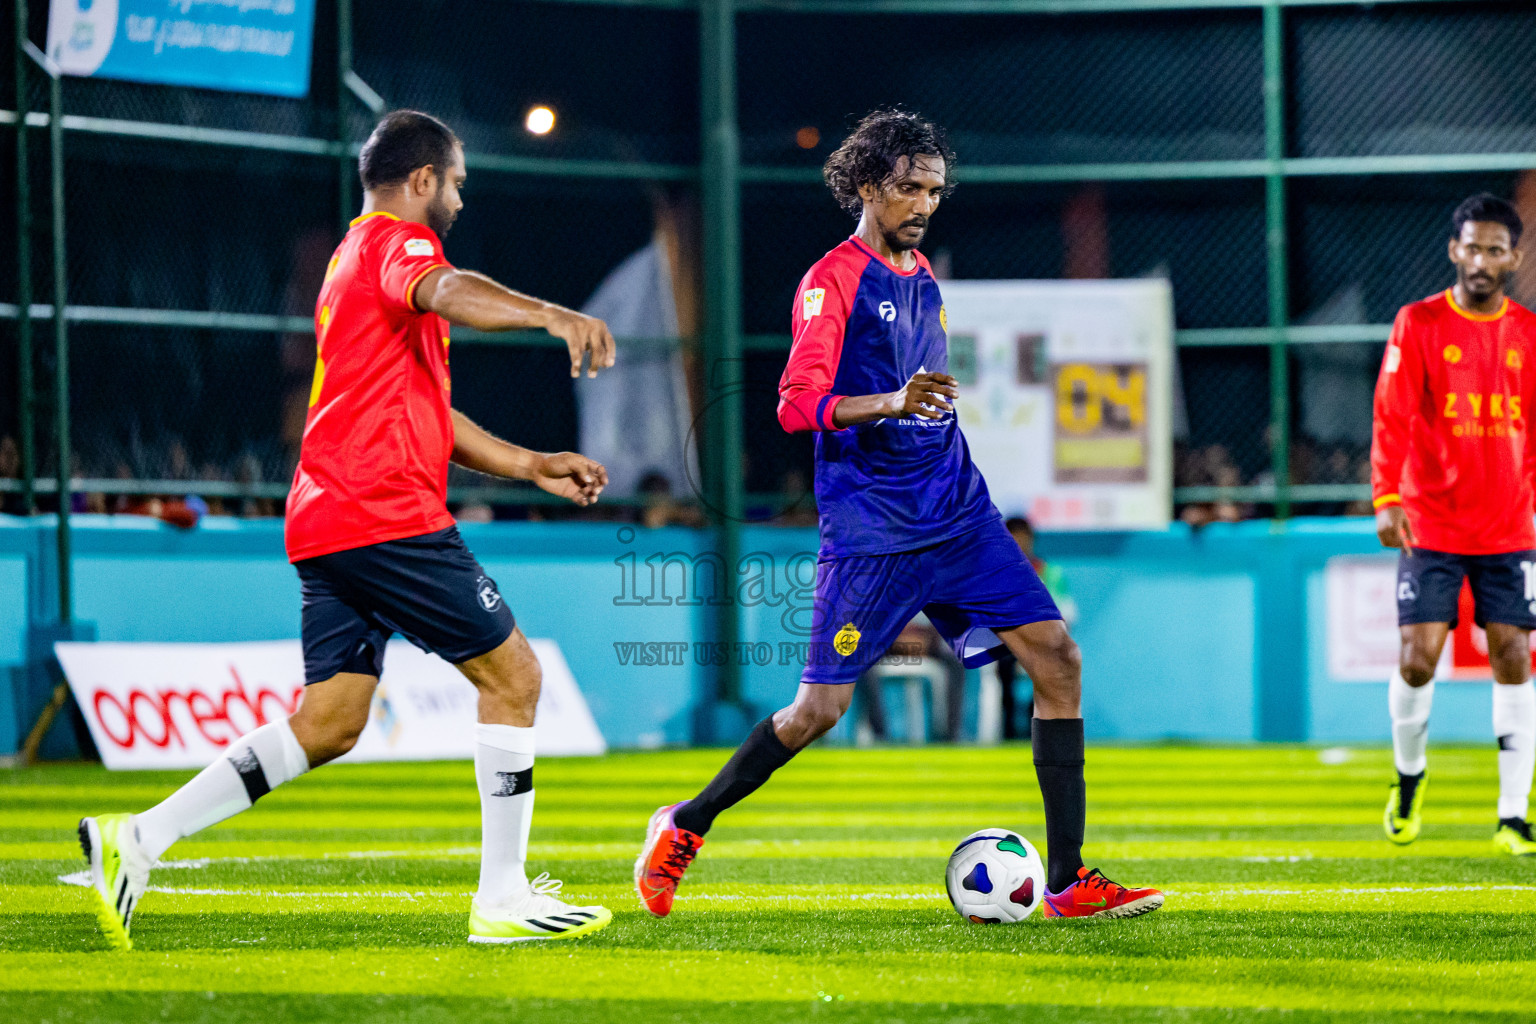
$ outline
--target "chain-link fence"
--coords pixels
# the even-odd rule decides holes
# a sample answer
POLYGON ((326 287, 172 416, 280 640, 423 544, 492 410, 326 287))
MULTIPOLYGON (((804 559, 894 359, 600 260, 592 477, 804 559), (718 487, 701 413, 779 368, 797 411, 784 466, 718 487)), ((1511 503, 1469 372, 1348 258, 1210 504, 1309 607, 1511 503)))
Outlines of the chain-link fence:
MULTIPOLYGON (((467 142, 466 209, 447 244, 448 257, 533 294, 580 307, 625 259, 661 238, 667 248, 690 403, 702 410, 719 369, 700 311, 709 258, 741 278, 743 449, 737 462, 751 517, 804 518, 810 444, 773 428, 774 389, 784 360, 789 308, 799 275, 852 228, 819 181, 819 166, 856 117, 873 107, 901 103, 944 123, 960 159, 957 190, 936 218, 925 249, 940 274, 957 279, 1164 276, 1174 285, 1180 387, 1175 480, 1181 502, 1225 515, 1284 512, 1292 496, 1308 511, 1358 511, 1369 439, 1369 395, 1387 325, 1398 307, 1448 285, 1448 211, 1472 191, 1510 195, 1536 220, 1536 82, 1517 57, 1536 42, 1536 21, 1524 3, 1301 4, 1149 11, 1100 3, 1094 13, 953 13, 938 1, 908 3, 901 13, 736 0, 734 66, 703 50, 698 4, 653 3, 350 4, 319 0, 309 96, 300 100, 72 77, 63 83, 73 462, 83 481, 116 483, 80 505, 113 507, 134 482, 180 480, 245 511, 273 510, 291 471, 314 351, 307 323, 325 263, 359 197, 350 153, 374 123, 366 91, 341 85, 349 69, 389 106, 417 106, 446 118, 467 142), (708 168, 710 74, 734 75, 739 176, 708 168), (740 205, 740 251, 709 253, 706 197, 740 205), (556 110, 558 130, 539 137, 522 129, 523 112, 541 102, 556 110), (342 35, 351 34, 351 68, 340 65, 342 35)), ((582 423, 562 348, 532 339, 458 338, 453 350, 456 403, 500 435, 536 448, 576 447, 582 423)), ((46 74, 26 64, 31 242, 33 413, 39 476, 54 466, 52 197, 46 74)), ((18 247, 0 245, 0 361, 17 368, 18 247)), ((15 476, 3 440, 20 436, 19 394, 6 373, 0 399, 0 476, 15 476)), ((15 116, 0 131, 0 165, 16 167, 15 116)), ((45 38, 46 5, 32 2, 30 37, 45 38)), ((15 203, 5 204, 0 231, 20 241, 15 203)), ((17 109, 13 76, 0 76, 4 110, 17 109)), ((1516 296, 1536 299, 1536 276, 1517 279, 1516 296)), ((454 487, 485 482, 456 472, 454 487)))

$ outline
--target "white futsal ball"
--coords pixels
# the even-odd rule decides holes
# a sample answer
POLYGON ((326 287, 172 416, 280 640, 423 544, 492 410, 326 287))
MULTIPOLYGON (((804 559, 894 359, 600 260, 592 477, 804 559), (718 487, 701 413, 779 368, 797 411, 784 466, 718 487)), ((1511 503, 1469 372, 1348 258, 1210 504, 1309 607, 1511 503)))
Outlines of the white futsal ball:
POLYGON ((974 833, 963 840, 951 855, 946 872, 946 886, 949 897, 959 915, 974 923, 1012 923, 1022 921, 1032 913, 1043 898, 1045 890, 1045 865, 1033 845, 1017 833, 1004 828, 989 828, 974 833))

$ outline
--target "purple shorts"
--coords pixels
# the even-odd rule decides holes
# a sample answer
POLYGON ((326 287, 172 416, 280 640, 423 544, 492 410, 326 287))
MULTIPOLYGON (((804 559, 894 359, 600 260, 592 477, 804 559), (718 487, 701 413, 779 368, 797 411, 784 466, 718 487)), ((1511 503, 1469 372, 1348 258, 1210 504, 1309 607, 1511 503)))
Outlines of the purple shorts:
POLYGON ((1005 649, 992 631, 1062 617, 1045 586, 999 520, 916 551, 879 555, 853 555, 819 562, 807 664, 801 679, 802 683, 843 684, 852 683, 884 655, 905 626, 922 611, 969 668, 995 660, 1005 649))

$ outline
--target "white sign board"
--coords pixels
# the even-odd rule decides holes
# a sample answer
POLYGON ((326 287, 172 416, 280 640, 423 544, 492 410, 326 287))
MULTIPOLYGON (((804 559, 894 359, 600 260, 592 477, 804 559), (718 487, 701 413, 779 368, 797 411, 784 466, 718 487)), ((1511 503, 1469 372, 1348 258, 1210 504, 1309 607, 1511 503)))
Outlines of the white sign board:
MULTIPOLYGON (((106 766, 111 769, 199 768, 213 761, 234 739, 260 725, 292 713, 304 694, 303 650, 298 640, 247 643, 57 643, 56 653, 106 766)), ((398 638, 390 642, 367 724, 356 746, 343 761, 472 759, 477 700, 475 688, 454 667, 398 638)), ((536 714, 538 755, 601 755, 607 746, 558 646, 553 640, 531 639, 531 645, 543 669, 543 687, 536 714)))
MULTIPOLYGON (((1328 560, 1324 570, 1326 617, 1326 658, 1329 678, 1341 682, 1386 682, 1399 665, 1400 633, 1397 618, 1397 560, 1395 556, 1336 556, 1328 560)), ((1452 677, 1453 642, 1446 642, 1435 676, 1442 679, 1452 677)))
POLYGON ((942 285, 948 326, 950 371, 960 382, 959 421, 996 504, 1006 514, 1026 513, 1038 527, 1057 529, 1153 529, 1166 527, 1171 517, 1171 393, 1173 310, 1171 285, 1164 279, 1081 281, 946 281, 942 285))

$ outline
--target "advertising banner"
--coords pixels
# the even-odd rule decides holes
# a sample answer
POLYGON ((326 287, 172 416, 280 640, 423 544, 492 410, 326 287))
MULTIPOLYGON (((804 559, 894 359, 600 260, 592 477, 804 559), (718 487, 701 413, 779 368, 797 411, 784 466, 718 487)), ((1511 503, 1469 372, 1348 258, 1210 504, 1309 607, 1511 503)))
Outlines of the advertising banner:
MULTIPOLYGON (((1395 556, 1337 556, 1326 562, 1325 575, 1328 674, 1333 680, 1343 682, 1386 682, 1398 665, 1400 636, 1397 620, 1397 561, 1395 556)), ((1436 679, 1491 681, 1486 632, 1475 624, 1471 589, 1464 583, 1459 599, 1458 624, 1449 635, 1436 672, 1436 679)))
POLYGON ((1163 279, 1079 281, 947 281, 942 284, 949 341, 950 372, 959 380, 958 419, 995 502, 1005 514, 1026 513, 1038 527, 1050 529, 1159 529, 1171 518, 1171 420, 1173 312, 1171 285, 1163 279))
MULTIPOLYGON (((106 766, 111 769, 198 768, 212 762, 234 739, 260 725, 295 711, 304 691, 302 649, 298 640, 244 643, 57 643, 56 653, 106 766)), ((390 642, 367 724, 356 747, 342 761, 472 759, 477 699, 475 688, 454 667, 398 638, 390 642)), ((533 638, 530 643, 543 668, 543 687, 537 711, 536 734, 539 756, 603 754, 607 747, 557 643, 533 638)))
POLYGON ((47 52, 66 74, 299 97, 308 93, 315 0, 50 0, 47 52))

